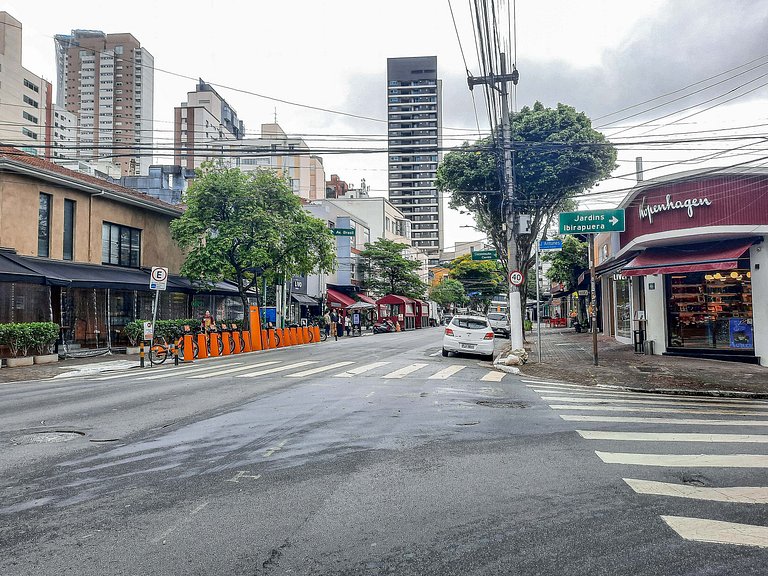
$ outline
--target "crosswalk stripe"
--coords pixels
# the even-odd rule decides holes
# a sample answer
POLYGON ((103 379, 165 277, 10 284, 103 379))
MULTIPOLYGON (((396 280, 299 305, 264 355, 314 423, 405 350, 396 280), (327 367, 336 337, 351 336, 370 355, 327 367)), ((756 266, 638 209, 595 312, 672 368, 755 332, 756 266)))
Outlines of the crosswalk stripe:
MULTIPOLYGON (((618 404, 636 404, 645 405, 649 404, 668 405, 672 404, 701 407, 726 407, 728 406, 742 408, 746 405, 740 404, 734 404, 726 402, 680 402, 674 399, 661 398, 657 399, 642 400, 628 399, 596 398, 588 398, 568 396, 542 396, 541 398, 546 401, 554 401, 591 404, 609 403, 618 404)), ((767 405, 759 405, 758 408, 768 409, 767 405)))
POLYGON ((480 381, 500 382, 506 375, 506 373, 493 370, 491 370, 482 377, 480 381))
POLYGON ((294 368, 298 368, 304 366, 317 363, 317 361, 303 361, 291 364, 257 371, 244 374, 240 374, 235 377, 242 378, 253 377, 275 373, 290 370, 294 368))
POLYGON ((626 406, 593 406, 574 404, 550 404, 549 407, 554 410, 563 410, 613 412, 629 412, 658 413, 701 414, 735 415, 752 416, 768 416, 768 411, 752 410, 740 410, 736 409, 728 410, 693 409, 687 408, 648 407, 626 406))
POLYGON ((444 380, 464 369, 467 366, 459 365, 452 365, 454 366, 449 366, 439 371, 428 377, 428 379, 440 379, 444 380))
POLYGON ((596 455, 604 462, 610 464, 618 464, 663 467, 707 467, 730 468, 768 468, 768 455, 740 454, 716 455, 697 454, 691 455, 636 453, 620 453, 595 451, 596 455))
POLYGON ((296 373, 290 374, 286 376, 289 378, 298 378, 307 376, 331 370, 343 367, 355 363, 352 361, 345 361, 310 369, 296 373))
POLYGON ((429 364, 423 363, 415 363, 399 369, 389 373, 383 376, 383 378, 388 379, 399 379, 428 365, 429 364))
POLYGON ((646 423, 672 425, 736 426, 768 426, 768 419, 764 420, 717 420, 703 419, 683 418, 677 419, 673 418, 651 417, 602 416, 580 415, 560 415, 560 418, 566 421, 581 422, 629 423, 646 423))
POLYGON ((758 504, 768 504, 768 487, 704 487, 637 479, 624 478, 623 480, 637 493, 642 494, 665 496, 702 500, 735 503, 758 504))
MULTIPOLYGON (((152 380, 164 378, 171 376, 185 375, 185 374, 201 372, 211 372, 222 368, 221 364, 216 366, 207 366, 203 367, 199 366, 195 366, 181 369, 167 368, 160 370, 156 373, 145 377, 137 378, 137 380, 152 380)), ((235 363, 227 363, 226 366, 232 366, 241 363, 237 362, 235 363)))
POLYGON ((724 398, 720 397, 716 398, 710 398, 698 396, 676 395, 663 396, 655 393, 610 391, 611 390, 576 391, 561 389, 543 388, 533 387, 533 391, 540 394, 566 394, 573 397, 618 398, 641 398, 647 400, 657 400, 661 401, 687 403, 692 401, 713 404, 725 403, 737 405, 743 404, 761 406, 768 409, 768 403, 763 401, 747 399, 724 398))
POLYGON ((258 363, 245 365, 210 373, 193 375, 188 378, 192 379, 201 379, 215 377, 263 366, 272 365, 280 362, 278 361, 267 361, 258 363))
MULTIPOLYGON (((93 378, 93 380, 98 381, 104 381, 127 377, 125 376, 136 374, 136 372, 132 370, 125 370, 117 374, 106 376, 101 377, 93 378)), ((76 376, 72 376, 56 378, 56 380, 64 380, 74 378, 83 378, 83 375, 76 376)))
POLYGON ((701 542, 740 545, 768 548, 768 527, 696 518, 673 516, 661 516, 665 523, 684 539, 694 541, 701 542))
POLYGON ((524 380, 526 379, 520 381, 529 384, 552 385, 567 387, 580 388, 586 387, 582 385, 571 384, 558 382, 554 382, 533 380, 524 380))
POLYGON ((575 431, 585 439, 594 440, 635 441, 668 442, 696 442, 719 443, 768 443, 768 435, 746 434, 669 433, 645 432, 628 432, 606 431, 579 430, 575 431))
POLYGON ((390 362, 386 361, 380 361, 358 367, 350 369, 340 373, 334 375, 334 377, 345 378, 350 378, 356 375, 358 375, 385 365, 390 364, 390 362))

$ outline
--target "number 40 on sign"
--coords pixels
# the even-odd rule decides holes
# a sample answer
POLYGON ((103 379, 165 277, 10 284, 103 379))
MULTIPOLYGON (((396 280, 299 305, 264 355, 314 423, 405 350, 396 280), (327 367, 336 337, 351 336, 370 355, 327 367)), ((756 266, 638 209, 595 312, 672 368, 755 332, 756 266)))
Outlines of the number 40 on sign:
POLYGON ((509 280, 512 285, 517 286, 521 286, 524 281, 524 276, 520 270, 515 270, 509 273, 509 280))

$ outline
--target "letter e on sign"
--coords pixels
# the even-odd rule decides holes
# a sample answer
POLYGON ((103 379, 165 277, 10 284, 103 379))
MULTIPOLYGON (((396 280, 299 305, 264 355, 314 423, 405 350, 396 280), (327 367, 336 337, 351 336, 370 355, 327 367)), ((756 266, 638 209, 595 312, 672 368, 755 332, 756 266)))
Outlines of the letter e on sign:
POLYGON ((524 276, 519 270, 515 270, 509 273, 509 280, 512 285, 517 286, 521 286, 524 281, 524 276))

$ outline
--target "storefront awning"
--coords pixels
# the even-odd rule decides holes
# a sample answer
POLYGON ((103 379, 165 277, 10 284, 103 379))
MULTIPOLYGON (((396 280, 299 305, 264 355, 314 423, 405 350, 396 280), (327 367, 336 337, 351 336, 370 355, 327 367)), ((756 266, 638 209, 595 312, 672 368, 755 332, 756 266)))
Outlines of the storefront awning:
POLYGON ((647 275, 712 271, 733 269, 738 267, 738 261, 756 240, 751 238, 698 244, 658 248, 650 248, 635 257, 622 271, 623 276, 640 276, 647 275))
POLYGON ((0 252, 0 282, 19 282, 37 284, 45 284, 45 278, 40 274, 12 258, 12 253, 4 252, 0 252))
POLYGON ((308 306, 316 306, 320 303, 314 298, 303 294, 291 294, 292 299, 300 304, 308 306))
POLYGON ((372 298, 364 294, 360 293, 359 292, 356 296, 360 301, 365 302, 369 304, 375 305, 376 301, 372 298))
POLYGON ((336 307, 346 307, 354 303, 355 301, 344 294, 335 290, 328 288, 326 292, 327 301, 329 305, 336 307))
POLYGON ((619 272, 631 262, 636 254, 633 251, 632 255, 626 257, 609 260, 597 266, 595 270, 596 274, 596 278, 599 278, 619 272))

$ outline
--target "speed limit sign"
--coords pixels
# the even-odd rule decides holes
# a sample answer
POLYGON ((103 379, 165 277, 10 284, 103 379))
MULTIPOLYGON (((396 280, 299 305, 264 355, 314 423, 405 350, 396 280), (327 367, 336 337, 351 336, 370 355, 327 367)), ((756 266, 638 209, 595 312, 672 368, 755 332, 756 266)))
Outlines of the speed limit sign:
POLYGON ((521 286, 524 281, 524 277, 521 271, 515 270, 509 273, 509 280, 512 285, 517 286, 521 286))

